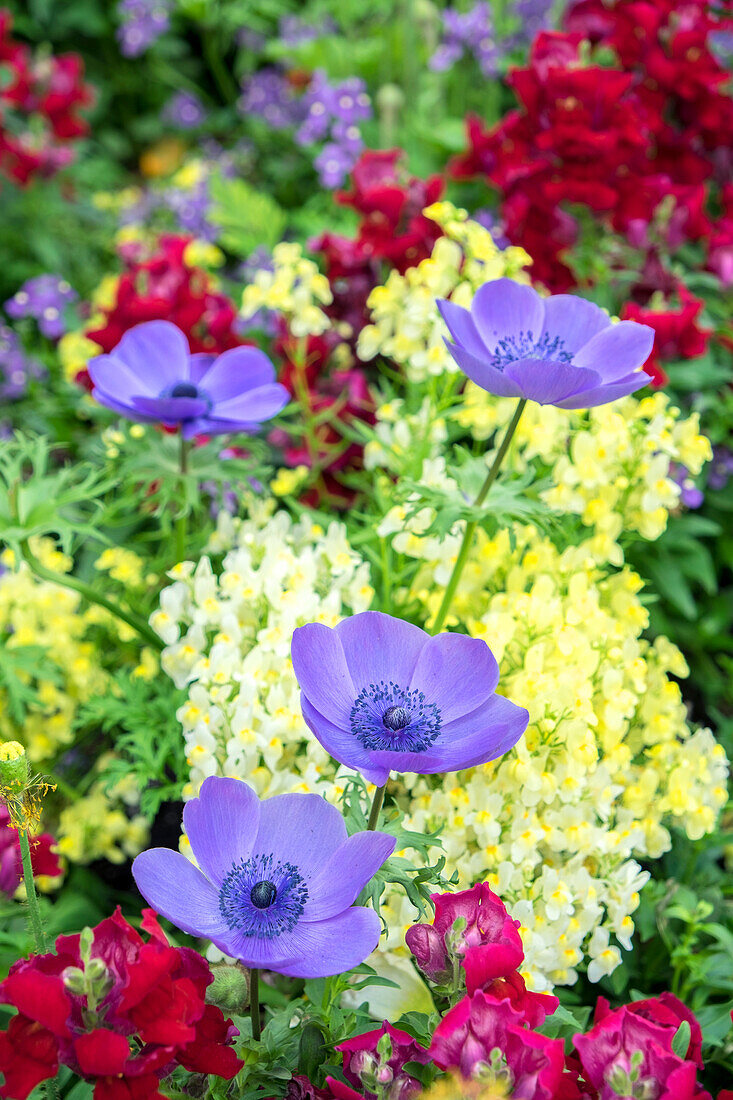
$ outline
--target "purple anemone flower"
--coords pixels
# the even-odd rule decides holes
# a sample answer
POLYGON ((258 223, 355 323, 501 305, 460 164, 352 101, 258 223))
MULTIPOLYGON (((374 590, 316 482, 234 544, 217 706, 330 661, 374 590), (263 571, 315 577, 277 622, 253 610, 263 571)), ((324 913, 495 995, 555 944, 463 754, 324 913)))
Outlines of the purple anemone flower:
POLYGON ((94 384, 93 395, 101 404, 130 419, 143 422, 159 422, 169 427, 179 427, 185 439, 201 433, 211 434, 256 430, 261 422, 272 417, 288 403, 289 395, 285 387, 274 381, 275 371, 270 359, 259 349, 249 346, 233 348, 221 354, 191 353, 184 333, 171 322, 156 320, 139 324, 128 331, 111 353, 98 356, 90 361, 88 371, 94 384))
POLYGON ((629 394, 647 384, 650 377, 640 369, 651 352, 655 332, 648 326, 629 321, 613 324, 601 308, 581 298, 564 294, 541 298, 532 288, 503 277, 480 286, 469 310, 444 299, 437 304, 455 343, 445 342, 451 354, 465 374, 480 387, 497 396, 518 397, 567 409, 582 409, 601 405, 629 394))
POLYGON ((410 623, 379 612, 364 612, 342 621, 334 628, 314 623, 295 629, 292 644, 292 664, 301 689, 301 706, 305 721, 326 750, 340 763, 361 772, 367 780, 383 786, 391 770, 426 774, 456 771, 488 762, 508 751, 518 740, 528 725, 528 711, 495 694, 499 676, 497 663, 485 641, 449 632, 433 637, 410 623))
POLYGON ((237 779, 210 777, 203 781, 199 797, 186 804, 182 821, 200 870, 179 852, 161 847, 141 853, 132 864, 138 890, 154 909, 188 934, 209 939, 224 952, 247 965, 298 977, 321 977, 343 972, 361 963, 376 947, 380 936, 380 921, 373 909, 352 906, 360 891, 395 848, 395 838, 380 832, 363 832, 348 838, 344 821, 338 810, 316 794, 280 794, 261 803, 250 786, 237 779))

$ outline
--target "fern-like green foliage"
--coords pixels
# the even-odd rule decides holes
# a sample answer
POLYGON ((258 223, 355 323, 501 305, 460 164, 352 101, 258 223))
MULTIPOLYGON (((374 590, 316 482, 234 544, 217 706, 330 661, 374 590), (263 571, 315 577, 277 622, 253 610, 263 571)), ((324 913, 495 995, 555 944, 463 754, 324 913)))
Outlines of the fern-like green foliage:
POLYGON ((0 444, 0 540, 12 548, 20 558, 20 545, 32 537, 48 535, 58 537, 65 552, 69 553, 73 540, 85 535, 100 537, 96 526, 90 521, 94 513, 101 508, 101 498, 111 485, 99 471, 87 465, 53 467, 53 446, 45 437, 28 435, 18 432, 12 440, 0 444))
POLYGON ((236 255, 247 256, 258 247, 272 248, 282 237, 286 222, 286 215, 279 206, 269 195, 259 192, 241 178, 229 179, 216 174, 211 180, 211 194, 213 203, 209 218, 221 228, 220 240, 224 247, 236 255))
POLYGON ((180 799, 182 788, 188 776, 182 732, 175 713, 184 700, 184 692, 177 689, 162 675, 150 682, 127 671, 116 673, 111 690, 104 695, 93 698, 81 705, 75 724, 79 730, 97 729, 111 736, 114 755, 103 774, 108 789, 132 774, 141 793, 141 813, 152 820, 163 802, 180 799))

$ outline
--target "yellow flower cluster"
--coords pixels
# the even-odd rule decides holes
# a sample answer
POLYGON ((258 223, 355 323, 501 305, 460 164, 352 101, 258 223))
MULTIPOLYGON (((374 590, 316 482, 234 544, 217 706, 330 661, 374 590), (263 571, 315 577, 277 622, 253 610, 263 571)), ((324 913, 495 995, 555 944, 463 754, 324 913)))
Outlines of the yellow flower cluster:
MULTIPOLYGON (((670 476, 670 466, 677 462, 696 476, 712 455, 709 439, 699 433, 699 418, 695 412, 684 417, 664 393, 658 392, 640 399, 633 396, 597 408, 569 412, 550 406, 527 404, 515 436, 513 465, 521 467, 538 458, 550 471, 551 488, 543 495, 547 503, 557 512, 577 514, 592 531, 591 552, 597 560, 619 565, 624 561, 618 541, 622 533, 634 532, 651 541, 659 537, 667 525, 668 514, 679 505, 681 485, 670 476)), ((461 404, 455 412, 455 421, 477 439, 484 439, 508 423, 517 405, 513 400, 494 398, 469 381, 461 404)))
POLYGON ((333 521, 326 530, 306 518, 295 524, 284 510, 272 515, 271 505, 253 504, 251 518, 241 522, 222 512, 209 549, 214 553, 226 551, 221 571, 215 574, 209 558, 179 564, 169 574, 174 582, 161 593, 160 608, 151 618, 151 625, 166 642, 161 665, 178 687, 187 687, 189 695, 177 715, 182 724, 191 780, 184 790, 185 799, 195 796, 204 777, 217 774, 245 778, 262 796, 295 790, 316 790, 320 778, 334 773, 327 754, 307 730, 300 709, 300 694, 289 656, 293 629, 313 620, 333 625, 346 615, 367 609, 373 597, 368 568, 347 543, 344 527, 333 521))
POLYGON ((108 573, 111 578, 128 588, 136 589, 145 585, 144 562, 136 553, 123 547, 115 547, 105 549, 95 563, 95 569, 108 573))
POLYGON ((430 257, 401 275, 392 271, 385 284, 374 289, 368 300, 373 322, 361 331, 356 352, 366 362, 380 353, 402 365, 411 381, 459 370, 444 346, 444 338, 449 333, 436 307, 436 298, 448 298, 463 306, 468 306, 475 292, 482 283, 502 276, 515 277, 524 282, 529 281, 522 269, 531 262, 524 249, 512 247, 501 252, 487 229, 470 219, 466 212, 447 202, 441 202, 425 209, 425 214, 440 225, 445 234, 436 243, 430 257))
MULTIPOLYGON (((73 740, 72 724, 77 704, 104 690, 106 675, 102 670, 93 643, 85 640, 85 633, 92 620, 89 611, 79 612, 81 596, 50 582, 38 581, 23 562, 15 569, 12 551, 6 549, 0 556, 0 563, 5 570, 0 577, 0 635, 8 649, 27 646, 49 646, 49 667, 41 660, 30 684, 37 694, 37 700, 28 710, 22 730, 18 730, 7 707, 4 692, 0 689, 0 737, 21 740, 33 765, 44 762, 73 740)), ((72 562, 57 550, 51 540, 44 539, 33 543, 34 552, 45 567, 61 572, 69 572, 72 562)))
MULTIPOLYGON (((137 855, 147 845, 149 829, 146 819, 135 812, 139 801, 139 792, 132 777, 128 776, 109 789, 101 778, 93 784, 89 792, 62 810, 56 832, 58 852, 73 862, 86 863, 102 858, 118 864, 137 855)), ((97 771, 103 770, 109 762, 109 754, 101 757, 97 763, 97 771)))
POLYGON ((272 270, 261 269, 255 274, 254 282, 246 287, 243 293, 241 311, 245 318, 250 318, 262 308, 278 312, 284 316, 292 334, 297 337, 315 336, 323 333, 330 327, 331 321, 319 306, 331 304, 332 296, 328 280, 319 270, 315 263, 304 256, 300 244, 283 242, 273 248, 272 259, 272 270))
MULTIPOLYGON (((688 674, 682 654, 664 638, 650 644, 641 637, 648 616, 639 598, 641 579, 628 568, 610 572, 599 565, 587 542, 561 551, 532 527, 524 527, 491 539, 480 531, 453 604, 454 618, 489 644, 501 666, 500 692, 530 711, 530 726, 514 751, 492 764, 437 781, 419 777, 407 781, 412 799, 408 827, 426 831, 442 825, 449 872, 457 870, 463 885, 487 879, 521 922, 528 984, 537 989, 575 981, 577 965, 586 957, 592 981, 615 969, 621 954, 610 938, 629 948, 639 891, 648 877, 633 857, 655 858, 670 847, 670 822, 695 839, 712 830, 726 798, 727 761, 709 730, 690 730, 678 685, 668 677, 688 674)), ((424 555, 409 595, 423 606, 426 617, 435 613, 441 594, 434 572, 440 561, 425 561, 424 555)), ((413 915, 409 906, 395 898, 391 939, 396 949, 413 915)))

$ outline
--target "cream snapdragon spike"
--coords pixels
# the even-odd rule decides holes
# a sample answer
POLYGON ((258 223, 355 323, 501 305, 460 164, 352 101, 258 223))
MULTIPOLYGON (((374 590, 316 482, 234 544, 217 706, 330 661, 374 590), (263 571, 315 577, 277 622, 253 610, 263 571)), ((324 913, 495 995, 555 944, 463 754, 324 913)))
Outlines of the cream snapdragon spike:
POLYGON ((204 781, 198 798, 186 803, 183 822, 199 869, 179 852, 162 848, 147 850, 135 859, 132 872, 141 895, 162 915, 188 934, 208 938, 225 953, 250 967, 270 969, 286 975, 308 978, 338 974, 360 964, 377 946, 382 926, 374 910, 352 905, 362 888, 393 851, 395 839, 381 832, 365 832, 349 837, 341 814, 318 794, 286 794, 260 802, 252 788, 240 780, 212 776, 204 781))
POLYGON ((314 622, 294 631, 291 655, 301 692, 303 718, 325 749, 339 762, 362 773, 367 780, 383 786, 391 770, 426 774, 457 771, 491 761, 512 748, 526 729, 529 712, 494 693, 499 679, 498 665, 485 641, 449 632, 433 637, 410 623, 379 612, 365 612, 342 621, 334 629, 314 622))
POLYGON ((503 277, 483 284, 476 293, 469 311, 445 299, 437 304, 454 341, 445 345, 464 373, 483 389, 497 396, 521 398, 566 409, 583 409, 601 405, 627 395, 647 384, 650 379, 641 368, 653 349, 654 331, 648 326, 629 321, 613 324, 607 314, 595 304, 573 295, 562 294, 542 299, 532 288, 503 277))

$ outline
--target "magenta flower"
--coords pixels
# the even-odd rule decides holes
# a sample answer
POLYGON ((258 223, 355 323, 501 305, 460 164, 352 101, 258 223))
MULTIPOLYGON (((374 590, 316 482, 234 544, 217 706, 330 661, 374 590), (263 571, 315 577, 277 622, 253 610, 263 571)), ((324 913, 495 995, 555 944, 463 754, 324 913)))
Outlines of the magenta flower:
POLYGON ((511 918, 499 897, 493 893, 485 882, 464 891, 431 895, 436 912, 432 924, 414 924, 406 933, 406 942, 418 966, 430 981, 452 993, 455 985, 455 960, 462 966, 468 995, 481 990, 497 1001, 507 1000, 528 1026, 537 1027, 556 1010, 559 1002, 555 996, 528 991, 518 969, 525 957, 519 931, 519 922, 511 918))
POLYGON ((529 712, 494 693, 499 679, 498 664, 484 641, 451 632, 432 637, 411 623, 377 612, 365 612, 344 620, 333 629, 317 623, 295 629, 291 651, 294 670, 301 688, 301 704, 304 720, 324 747, 339 762, 362 773, 367 780, 383 786, 391 770, 428 774, 461 770, 491 761, 512 748, 527 727, 529 712))
POLYGON ((363 832, 348 838, 342 815, 320 796, 308 794, 279 795, 261 803, 252 789, 237 779, 210 777, 203 782, 199 797, 187 803, 183 814, 184 827, 200 870, 175 850, 160 848, 145 851, 133 862, 133 875, 142 896, 162 915, 190 935, 209 938, 220 950, 250 966, 299 977, 319 977, 343 972, 362 962, 377 947, 381 924, 373 909, 352 906, 357 895, 394 849, 395 839, 380 832, 363 832))
POLYGON ((564 294, 542 299, 532 288, 501 277, 478 288, 469 311, 446 299, 437 303, 455 343, 445 342, 452 356, 466 375, 480 387, 497 396, 522 398, 567 409, 581 409, 601 405, 629 394, 647 384, 650 378, 641 368, 651 352, 654 340, 654 329, 628 320, 612 324, 607 314, 597 306, 581 298, 564 294))
POLYGON ((390 1100, 409 1100, 423 1091, 419 1081, 404 1069, 407 1063, 427 1064, 430 1060, 428 1052, 412 1036, 384 1021, 382 1027, 338 1044, 335 1049, 343 1053, 343 1073, 348 1083, 363 1091, 364 1100, 376 1100, 377 1094, 375 1087, 389 1085, 390 1100), (389 1053, 380 1054, 379 1044, 385 1035, 389 1037, 389 1053))
POLYGON ((553 1100, 566 1093, 562 1091, 568 1080, 566 1072, 563 1040, 548 1038, 526 1028, 521 1017, 506 1000, 496 1001, 480 991, 470 997, 465 997, 447 1013, 434 1032, 429 1053, 440 1069, 458 1070, 464 1078, 471 1078, 477 1068, 491 1067, 500 1079, 509 1071, 513 1100, 553 1100))
POLYGON ((168 427, 178 427, 185 439, 200 434, 255 431, 263 421, 272 417, 288 403, 289 396, 285 387, 275 382, 275 370, 267 356, 259 349, 247 346, 230 349, 219 355, 204 353, 191 354, 185 334, 169 321, 155 320, 136 325, 128 331, 111 353, 98 356, 90 361, 88 368, 94 386, 93 395, 101 404, 130 419, 143 422, 159 422, 168 427))
POLYGON ((700 1054, 701 1035, 699 1025, 692 1014, 672 994, 664 994, 658 999, 653 998, 610 1011, 606 1000, 599 998, 594 1027, 584 1035, 576 1035, 573 1040, 579 1055, 584 1081, 598 1090, 599 1100, 615 1100, 616 1095, 631 1095, 630 1088, 634 1081, 641 1096, 645 1085, 658 1100, 698 1100, 708 1094, 700 1091, 697 1082, 697 1068, 703 1066, 700 1054), (691 1027, 691 1039, 685 1059, 674 1053, 672 1041, 682 1020, 687 1020, 691 1027))

